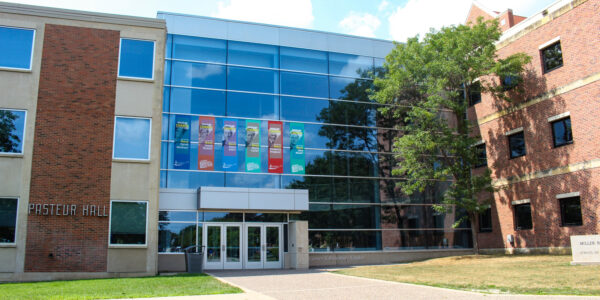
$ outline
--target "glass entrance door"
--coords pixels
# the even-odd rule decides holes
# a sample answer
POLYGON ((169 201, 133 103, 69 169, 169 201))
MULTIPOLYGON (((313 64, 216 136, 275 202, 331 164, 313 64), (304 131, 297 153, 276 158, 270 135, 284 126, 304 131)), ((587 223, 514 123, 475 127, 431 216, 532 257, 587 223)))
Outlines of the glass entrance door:
POLYGON ((245 259, 245 268, 251 269, 268 268, 282 268, 282 249, 281 245, 282 237, 282 225, 248 224, 245 227, 246 254, 245 259))
POLYGON ((229 224, 208 224, 204 226, 205 230, 203 243, 205 246, 205 269, 242 269, 241 248, 241 225, 229 224))

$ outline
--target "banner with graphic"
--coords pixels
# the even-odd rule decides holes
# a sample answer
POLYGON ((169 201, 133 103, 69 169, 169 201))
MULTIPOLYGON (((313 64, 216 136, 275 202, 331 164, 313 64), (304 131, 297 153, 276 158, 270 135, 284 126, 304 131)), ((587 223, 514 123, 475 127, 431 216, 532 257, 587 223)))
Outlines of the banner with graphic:
POLYGON ((237 170, 237 120, 233 119, 225 119, 223 125, 223 137, 222 141, 223 147, 223 170, 237 170))
POLYGON ((290 123, 290 152, 291 174, 305 174, 305 162, 304 139, 304 124, 300 123, 290 123))
POLYGON ((269 121, 268 124, 268 173, 283 173, 283 149, 282 145, 283 137, 282 138, 283 127, 282 122, 276 121, 269 121))
POLYGON ((190 169, 190 125, 191 121, 189 116, 176 115, 175 120, 175 141, 174 158, 173 169, 190 169))
POLYGON ((245 155, 245 168, 246 172, 261 172, 260 142, 260 121, 252 120, 246 120, 246 133, 245 144, 246 148, 245 155))
POLYGON ((215 117, 199 117, 199 135, 198 158, 198 170, 214 170, 214 153, 215 131, 215 117))

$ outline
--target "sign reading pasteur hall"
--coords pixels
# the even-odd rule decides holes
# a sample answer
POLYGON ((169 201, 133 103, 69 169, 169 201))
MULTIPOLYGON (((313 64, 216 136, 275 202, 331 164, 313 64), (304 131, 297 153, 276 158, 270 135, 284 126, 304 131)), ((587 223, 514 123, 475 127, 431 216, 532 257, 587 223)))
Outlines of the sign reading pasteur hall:
POLYGON ((577 236, 571 236, 571 245, 573 261, 572 260, 571 264, 600 264, 600 235, 581 235, 577 236))
POLYGON ((111 209, 105 206, 93 205, 86 205, 64 204, 37 204, 31 203, 33 204, 29 204, 28 215, 49 216, 73 216, 80 215, 78 216, 103 217, 107 217, 111 209))

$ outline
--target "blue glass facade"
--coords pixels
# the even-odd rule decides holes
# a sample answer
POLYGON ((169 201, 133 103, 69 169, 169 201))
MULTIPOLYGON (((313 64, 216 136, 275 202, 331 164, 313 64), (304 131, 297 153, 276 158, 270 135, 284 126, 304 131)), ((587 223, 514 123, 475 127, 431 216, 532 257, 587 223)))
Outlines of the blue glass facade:
POLYGON ((311 251, 352 251, 393 249, 470 248, 471 239, 469 228, 451 229, 456 214, 439 214, 431 207, 441 196, 445 183, 439 183, 435 188, 411 197, 403 196, 394 185, 401 178, 392 178, 390 170, 394 157, 390 152, 389 138, 400 133, 391 122, 378 114, 379 105, 368 98, 368 92, 383 63, 383 58, 286 47, 170 34, 167 39, 163 116, 161 172, 161 189, 195 189, 201 186, 259 188, 309 189, 310 210, 299 215, 290 215, 290 219, 304 219, 309 221, 309 235, 311 251), (278 121, 283 123, 283 173, 269 173, 269 142, 268 121, 278 121), (199 170, 202 119, 214 118, 213 170, 199 170), (247 146, 246 125, 248 120, 260 123, 259 155, 260 169, 256 172, 246 172, 247 146), (304 174, 295 174, 292 169, 290 138, 291 124, 302 123, 304 130, 304 174), (227 154, 225 142, 231 129, 223 129, 234 121, 236 125, 234 154, 227 154), (183 125, 190 131, 180 130, 183 125))

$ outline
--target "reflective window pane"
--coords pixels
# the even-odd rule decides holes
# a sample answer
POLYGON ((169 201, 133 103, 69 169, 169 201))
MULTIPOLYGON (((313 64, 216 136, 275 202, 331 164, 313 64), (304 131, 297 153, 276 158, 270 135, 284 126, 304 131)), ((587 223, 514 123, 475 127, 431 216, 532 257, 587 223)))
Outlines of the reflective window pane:
POLYGON ((472 248, 471 230, 385 230, 382 232, 383 244, 383 250, 409 250, 454 248, 459 249, 472 248))
POLYGON ((279 64, 278 50, 278 46, 230 41, 228 43, 228 63, 230 64, 252 66, 272 68, 278 68, 279 64))
POLYGON ((148 160, 149 158, 150 132, 151 120, 142 118, 116 117, 115 125, 113 158, 148 160))
POLYGON ((287 214, 281 213, 246 213, 245 216, 245 222, 287 222, 287 214))
POLYGON ((334 101, 331 101, 329 109, 328 119, 322 121, 324 122, 334 124, 345 124, 359 126, 377 126, 376 119, 378 106, 370 103, 364 102, 334 101))
POLYGON ((15 243, 16 223, 18 203, 18 200, 13 198, 0 198, 0 244, 5 243, 15 243))
POLYGON ((309 191, 309 202, 327 202, 331 201, 332 190, 332 186, 333 178, 329 177, 298 176, 282 176, 282 188, 291 189, 305 189, 309 191))
POLYGON ((243 220, 243 214, 241 213, 223 212, 203 212, 203 221, 206 222, 242 222, 243 220))
POLYGON ((224 173, 201 172, 179 171, 169 171, 167 174, 167 188, 195 189, 201 186, 209 186, 224 187, 224 173))
POLYGON ((373 66, 373 58, 364 56, 353 55, 337 53, 329 53, 329 70, 330 74, 335 75, 339 75, 353 77, 368 77, 368 72, 372 70, 373 66))
POLYGON ((196 223, 159 223, 159 234, 158 251, 161 253, 183 252, 187 247, 196 245, 196 223))
POLYGON ((0 67, 23 69, 31 69, 31 65, 33 46, 33 39, 36 31, 32 29, 28 29, 5 27, 0 27, 0 46, 0 67))
POLYGON ((281 97, 281 119, 293 121, 316 122, 320 122, 327 121, 328 117, 329 101, 327 100, 292 97, 281 97))
POLYGON ((309 204, 309 212, 303 212, 302 215, 307 215, 307 219, 309 222, 309 228, 313 228, 348 229, 376 229, 380 227, 380 207, 373 205, 349 205, 327 204, 309 204))
POLYGON ((360 79, 356 79, 341 77, 329 76, 330 92, 330 98, 335 99, 340 99, 360 101, 366 102, 370 101, 367 92, 369 88, 372 88, 372 81, 360 79))
POLYGON ((174 113, 200 114, 205 115, 225 115, 225 91, 220 91, 204 90, 184 88, 171 88, 171 106, 170 111, 174 113))
POLYGON ((147 202, 126 202, 115 201, 111 202, 110 231, 110 244, 146 244, 146 233, 147 211, 147 202))
POLYGON ((150 79, 154 78, 153 77, 154 51, 155 41, 151 41, 126 39, 121 39, 119 63, 119 76, 139 78, 150 79))
POLYGON ((279 188, 279 175, 275 175, 253 174, 249 173, 245 174, 239 173, 226 173, 226 186, 229 187, 254 188, 279 188))
POLYGON ((178 59, 192 60, 199 61, 221 63, 226 63, 226 40, 221 40, 204 38, 178 35, 173 35, 173 58, 178 59))
POLYGON ((25 127, 26 111, 10 110, 4 110, 0 109, 0 153, 23 153, 24 133, 25 127))
POLYGON ((381 231, 309 231, 309 252, 348 251, 366 251, 381 250, 381 231))
POLYGON ((573 139, 571 126, 571 122, 569 117, 551 123, 552 126, 554 146, 555 147, 561 146, 573 143, 573 139))
POLYGON ((526 149, 525 144, 524 135, 523 131, 516 133, 509 136, 508 137, 509 142, 510 158, 514 158, 526 155, 526 149))
POLYGON ((320 73, 326 74, 328 71, 327 53, 320 51, 296 48, 280 47, 280 51, 281 69, 302 71, 320 73))
POLYGON ((279 96, 245 93, 227 92, 227 115, 230 116, 250 118, 278 119, 279 113, 279 96))
POLYGON ((197 218, 197 213, 194 211, 159 211, 159 221, 163 221, 192 222, 196 222, 197 218))
POLYGON ((315 97, 328 98, 329 96, 327 76, 321 75, 305 74, 299 73, 285 72, 281 71, 281 94, 291 95, 315 97))
POLYGON ((172 84, 177 86, 192 87, 198 87, 220 89, 225 89, 226 84, 225 71, 225 66, 209 64, 174 61, 172 64, 172 84))
POLYGON ((227 87, 229 90, 246 91, 269 93, 279 93, 278 72, 273 70, 256 69, 237 67, 228 67, 227 82, 227 87))

